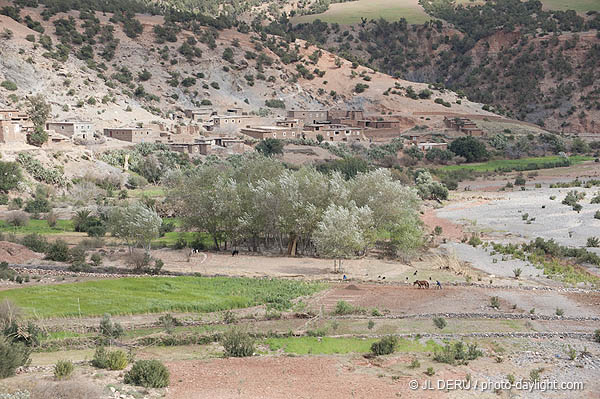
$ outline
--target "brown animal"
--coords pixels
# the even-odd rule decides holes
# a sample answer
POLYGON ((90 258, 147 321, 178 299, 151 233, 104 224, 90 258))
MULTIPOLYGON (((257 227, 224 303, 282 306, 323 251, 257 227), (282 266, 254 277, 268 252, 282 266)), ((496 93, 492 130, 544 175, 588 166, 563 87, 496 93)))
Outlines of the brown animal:
POLYGON ((418 286, 418 288, 429 288, 429 282, 425 280, 417 280, 412 284, 418 286))

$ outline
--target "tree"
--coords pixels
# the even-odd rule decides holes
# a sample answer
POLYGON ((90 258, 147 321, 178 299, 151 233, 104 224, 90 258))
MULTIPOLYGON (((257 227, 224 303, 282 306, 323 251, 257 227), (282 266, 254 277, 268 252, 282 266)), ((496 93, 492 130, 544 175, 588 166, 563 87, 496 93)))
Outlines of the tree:
MULTIPOLYGON (((322 219, 318 224, 317 229, 314 234, 314 240, 318 250, 321 255, 336 259, 347 258, 356 254, 361 251, 365 251, 372 239, 371 229, 373 213, 368 207, 357 207, 355 203, 351 202, 348 207, 331 204, 325 211, 322 219)), ((336 267, 334 261, 334 272, 336 267)))
POLYGON ((28 144, 40 147, 45 143, 48 141, 48 135, 43 128, 37 127, 35 127, 33 132, 27 135, 27 140, 28 144))
POLYGON ((448 198, 448 189, 441 183, 434 181, 433 178, 429 172, 423 169, 418 169, 416 173, 415 181, 419 195, 423 199, 430 199, 439 201, 444 200, 448 198))
POLYGON ((283 154, 283 149, 284 145, 282 141, 278 139, 272 138, 266 138, 256 145, 255 149, 260 153, 266 156, 271 156, 277 154, 283 154))
POLYGON ((40 94, 32 96, 30 96, 27 99, 29 105, 27 111, 29 117, 33 123, 36 129, 44 129, 47 120, 51 112, 51 107, 46 101, 44 96, 40 94))
POLYGON ((18 187, 18 183, 22 180, 22 176, 20 168, 17 163, 13 162, 4 162, 0 161, 0 191, 7 192, 18 187))
POLYGON ((159 236, 159 230, 162 223, 162 220, 154 210, 147 207, 140 202, 135 202, 123 207, 118 207, 113 209, 109 217, 108 225, 110 231, 113 236, 123 239, 128 245, 130 252, 132 252, 134 245, 140 245, 145 249, 147 253, 150 251, 151 241, 159 236))
POLYGON ((483 161, 487 159, 489 155, 484 143, 473 137, 468 136, 466 137, 462 137, 455 140, 449 145, 449 150, 456 154, 456 155, 464 157, 468 162, 479 162, 483 161))

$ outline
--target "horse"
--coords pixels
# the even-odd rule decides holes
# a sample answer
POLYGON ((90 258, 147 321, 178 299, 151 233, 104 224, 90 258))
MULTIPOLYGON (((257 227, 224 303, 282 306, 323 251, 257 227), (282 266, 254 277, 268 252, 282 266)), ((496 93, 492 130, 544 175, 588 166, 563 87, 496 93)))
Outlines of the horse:
POLYGON ((413 285, 417 285, 419 289, 422 288, 429 288, 429 282, 425 280, 416 280, 413 284, 413 285))
POLYGON ((239 255, 239 251, 237 250, 233 250, 232 252, 232 256, 234 256, 239 255))

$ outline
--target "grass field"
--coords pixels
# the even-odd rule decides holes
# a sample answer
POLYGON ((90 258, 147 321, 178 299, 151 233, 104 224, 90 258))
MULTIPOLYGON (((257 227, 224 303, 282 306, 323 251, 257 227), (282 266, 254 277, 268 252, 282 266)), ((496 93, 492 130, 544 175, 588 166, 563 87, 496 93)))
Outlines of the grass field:
POLYGON ((544 9, 557 10, 574 10, 581 13, 584 13, 591 10, 594 11, 600 11, 600 1, 596 0, 575 0, 577 1, 569 0, 542 0, 542 2, 544 9))
MULTIPOLYGON (((318 337, 290 337, 286 338, 271 338, 264 340, 270 349, 274 351, 281 349, 286 353, 290 353, 303 355, 312 354, 334 354, 357 353, 364 353, 369 352, 372 344, 377 339, 346 338, 318 337)), ((396 352, 431 352, 440 346, 431 340, 423 344, 416 340, 400 339, 396 348, 396 352)))
MULTIPOLYGON (((349 24, 356 24, 361 22, 361 17, 367 18, 367 20, 383 18, 389 21, 394 21, 404 18, 411 24, 421 24, 431 19, 419 4, 417 0, 358 0, 348 2, 331 4, 329 8, 326 12, 319 14, 299 16, 292 19, 293 24, 300 23, 311 22, 317 19, 330 23, 349 24)), ((542 0, 544 8, 548 10, 574 10, 580 13, 584 13, 591 10, 600 11, 600 1, 596 0, 579 0, 575 1, 559 0, 542 0)), ((470 5, 483 4, 482 0, 456 0, 456 4, 470 5)))
POLYGON ((10 225, 5 221, 0 221, 0 232, 8 232, 18 234, 29 234, 33 233, 44 234, 57 234, 74 231, 72 222, 69 220, 58 220, 55 227, 49 227, 47 220, 39 220, 31 219, 26 226, 16 227, 10 225))
POLYGON ((293 23, 311 22, 314 20, 319 19, 325 22, 344 24, 355 24, 361 22, 361 17, 367 18, 367 20, 383 18, 389 21, 395 21, 404 18, 411 24, 421 24, 431 19, 425 12, 422 7, 418 4, 418 0, 358 0, 349 2, 331 4, 329 8, 326 12, 320 14, 300 16, 292 19, 293 23))
MULTIPOLYGON (((515 169, 525 167, 531 164, 534 164, 542 168, 544 163, 560 162, 560 156, 549 156, 547 157, 538 157, 509 160, 494 160, 482 163, 478 163, 457 165, 451 165, 440 168, 441 171, 448 172, 460 170, 471 170, 477 172, 492 172, 498 169, 514 168, 515 169)), ((593 157, 583 156, 572 156, 569 158, 573 164, 575 164, 594 159, 593 157)))
POLYGON ((300 296, 309 295, 326 288, 325 284, 283 280, 213 277, 141 277, 115 279, 13 289, 0 291, 0 300, 7 298, 13 301, 25 311, 28 316, 42 318, 84 316, 97 316, 107 313, 114 315, 152 313, 168 311, 195 312, 210 312, 265 304, 281 309, 291 306, 290 300, 300 296))

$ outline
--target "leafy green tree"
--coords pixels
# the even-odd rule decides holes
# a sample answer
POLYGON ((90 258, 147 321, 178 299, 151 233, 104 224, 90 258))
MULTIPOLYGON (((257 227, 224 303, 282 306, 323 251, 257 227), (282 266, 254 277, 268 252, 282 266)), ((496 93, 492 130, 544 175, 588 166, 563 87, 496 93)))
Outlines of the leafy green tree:
POLYGON ((358 207, 352 201, 347 207, 330 204, 325 211, 322 219, 318 224, 314 236, 315 244, 320 255, 337 259, 347 258, 353 256, 362 251, 366 251, 373 238, 373 232, 371 228, 373 214, 369 207, 358 207))
POLYGON ((27 112, 29 117, 37 129, 44 129, 47 120, 51 112, 51 107, 46 101, 45 97, 40 94, 36 95, 27 97, 28 103, 28 107, 27 112))
POLYGON ((463 157, 469 162, 479 162, 483 161, 487 159, 489 155, 484 143, 479 140, 475 138, 470 136, 457 138, 450 144, 449 149, 454 153, 459 156, 463 157))
POLYGON ((260 153, 266 156, 270 156, 274 155, 283 154, 283 149, 284 145, 282 141, 278 139, 272 138, 266 138, 256 145, 255 149, 260 153))
POLYGON ((123 207, 117 207, 113 209, 109 217, 108 224, 109 230, 113 236, 123 239, 128 245, 130 252, 132 252, 134 245, 140 245, 149 253, 152 240, 159 237, 159 230, 162 223, 162 220, 154 210, 147 207, 140 202, 135 202, 123 207))
POLYGON ((18 184, 22 179, 22 175, 21 170, 17 163, 13 162, 4 162, 0 161, 0 191, 7 192, 16 188, 17 188, 18 184))

